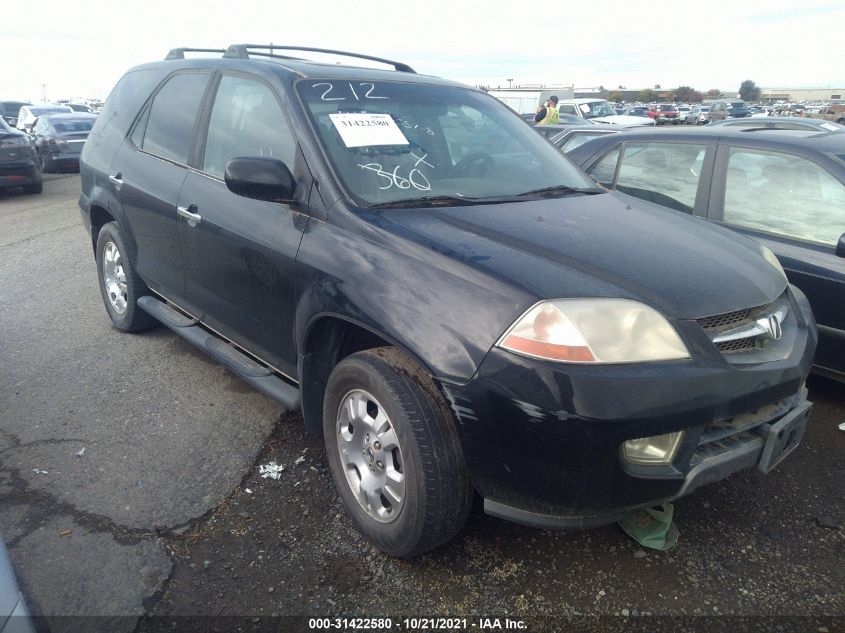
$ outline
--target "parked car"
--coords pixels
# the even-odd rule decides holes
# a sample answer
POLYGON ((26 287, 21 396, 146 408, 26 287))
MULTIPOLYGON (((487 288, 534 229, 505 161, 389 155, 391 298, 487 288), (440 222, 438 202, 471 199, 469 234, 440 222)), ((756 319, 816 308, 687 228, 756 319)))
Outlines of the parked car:
POLYGON ((738 119, 727 119, 712 123, 712 127, 724 127, 739 128, 747 130, 764 130, 768 129, 785 130, 806 130, 822 132, 831 131, 845 131, 845 125, 824 120, 798 117, 751 117, 738 119))
POLYGON ((0 118, 2 118, 12 127, 16 127, 18 115, 22 107, 25 106, 32 105, 28 102, 18 101, 0 101, 0 118))
POLYGON ((70 113, 74 111, 68 106, 63 105, 31 105, 21 107, 18 116, 16 127, 21 130, 27 132, 31 132, 33 126, 38 117, 48 114, 65 113, 70 113))
POLYGON ((821 107, 818 112, 808 116, 810 116, 843 125, 845 125, 845 104, 841 103, 836 104, 831 104, 821 107))
POLYGON ((548 139, 555 146, 562 151, 566 152, 593 138, 606 134, 620 133, 628 128, 621 126, 593 125, 570 126, 539 126, 535 129, 548 139))
POLYGON ((15 574, 1 534, 0 537, 0 633, 36 633, 24 598, 17 584, 15 574))
POLYGON ((560 114, 568 114, 597 123, 632 126, 654 125, 653 121, 645 120, 640 117, 630 117, 626 115, 618 115, 609 102, 603 99, 577 98, 579 99, 561 99, 558 104, 560 114))
POLYGON ((627 116, 645 117, 648 118, 648 106, 633 106, 635 107, 630 107, 625 110, 624 114, 627 116))
POLYGON ((118 330, 137 331, 161 322, 270 397, 301 411, 307 428, 324 435, 327 460, 343 503, 359 530, 389 555, 412 556, 443 543, 462 529, 476 489, 489 514, 532 525, 563 528, 608 524, 628 510, 675 498, 746 467, 769 471, 798 445, 811 410, 803 387, 818 337, 809 305, 767 249, 734 232, 605 191, 490 94, 415 72, 405 63, 378 59, 389 71, 289 59, 289 47, 237 45, 220 57, 184 59, 185 48, 128 72, 114 88, 82 151, 80 205, 106 312, 118 330))
POLYGON ((667 123, 676 124, 681 122, 679 112, 675 105, 670 103, 659 103, 655 104, 651 104, 648 109, 647 116, 653 120, 658 125, 667 123))
POLYGON ((79 158, 80 154, 97 116, 93 114, 75 112, 69 113, 46 115, 39 117, 34 124, 32 134, 34 143, 41 162, 42 171, 46 172, 61 171, 75 171, 79 169, 79 158))
POLYGON ((67 103, 66 105, 71 108, 74 112, 89 113, 94 113, 91 107, 85 104, 75 103, 67 103))
POLYGON ((731 227, 760 241, 777 255, 790 281, 807 294, 819 324, 820 342, 815 362, 819 371, 842 380, 845 375, 845 133, 801 131, 758 133, 713 124, 704 129, 674 132, 649 137, 630 130, 624 137, 605 137, 586 143, 568 155, 607 187, 731 227), (618 174, 614 177, 621 152, 622 158, 618 174))
POLYGON ((682 104, 676 105, 678 112, 678 117, 679 123, 684 124, 686 123, 686 119, 687 115, 691 112, 692 108, 690 106, 682 104))
POLYGON ((697 119, 693 122, 697 125, 702 125, 710 123, 710 106, 703 104, 698 107, 698 114, 697 119))
POLYGON ((749 117, 751 114, 747 106, 746 102, 740 99, 726 99, 713 101, 710 105, 710 121, 718 121, 730 118, 740 118, 749 117))
POLYGON ((26 134, 8 125, 4 119, 0 118, 0 189, 22 187, 25 193, 32 194, 42 193, 43 188, 41 172, 39 166, 38 156, 32 143, 26 134))

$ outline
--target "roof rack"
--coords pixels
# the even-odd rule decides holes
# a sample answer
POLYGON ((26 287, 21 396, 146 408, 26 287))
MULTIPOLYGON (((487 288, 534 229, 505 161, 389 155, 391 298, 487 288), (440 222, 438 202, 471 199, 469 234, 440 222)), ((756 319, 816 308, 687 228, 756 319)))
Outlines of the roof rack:
POLYGON ((223 53, 227 52, 223 49, 193 48, 181 47, 183 48, 175 48, 170 50, 164 60, 185 59, 185 52, 219 53, 223 53))
MULTIPOLYGON (((270 44, 266 45, 258 44, 239 44, 229 46, 222 57, 248 59, 252 55, 285 59, 300 59, 293 57, 275 54, 275 50, 313 52, 331 54, 369 60, 393 66, 398 72, 416 73, 409 65, 399 62, 373 56, 343 51, 310 47, 291 46, 270 44), (259 51, 268 51, 269 53, 259 51)), ((201 49, 173 49, 189 51, 201 49)), ((209 52, 219 52, 217 51, 205 51, 209 52)))

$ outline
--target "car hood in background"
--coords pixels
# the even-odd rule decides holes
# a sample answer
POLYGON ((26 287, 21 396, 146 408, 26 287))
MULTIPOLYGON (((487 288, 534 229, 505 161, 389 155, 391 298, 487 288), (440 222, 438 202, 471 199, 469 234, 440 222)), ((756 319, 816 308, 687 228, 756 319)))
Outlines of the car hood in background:
POLYGON ((783 293, 787 280, 761 256, 757 243, 721 227, 612 192, 526 202, 443 208, 407 209, 384 209, 377 213, 407 230, 395 232, 495 277, 519 286, 541 299, 585 296, 630 298, 648 303, 669 316, 679 318, 699 318, 767 304, 783 293))
POLYGON ((599 123, 630 126, 654 126, 654 121, 647 117, 642 117, 626 115, 611 115, 613 116, 596 117, 589 120, 599 123))

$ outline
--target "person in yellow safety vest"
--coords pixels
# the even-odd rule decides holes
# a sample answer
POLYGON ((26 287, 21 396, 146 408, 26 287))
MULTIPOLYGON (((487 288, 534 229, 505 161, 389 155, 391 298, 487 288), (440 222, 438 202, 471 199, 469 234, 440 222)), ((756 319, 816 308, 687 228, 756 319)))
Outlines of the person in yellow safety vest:
POLYGON ((559 100, 556 95, 552 95, 546 103, 539 109, 534 118, 535 125, 556 125, 559 121, 559 112, 557 106, 559 100))

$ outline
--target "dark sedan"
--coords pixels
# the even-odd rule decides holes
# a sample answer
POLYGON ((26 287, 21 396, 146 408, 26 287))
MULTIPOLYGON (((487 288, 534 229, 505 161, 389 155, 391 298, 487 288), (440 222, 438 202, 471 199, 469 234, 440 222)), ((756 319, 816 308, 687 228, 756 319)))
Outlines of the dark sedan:
POLYGON ((79 157, 83 146, 96 119, 96 115, 85 113, 75 113, 45 115, 39 118, 33 127, 33 135, 35 146, 42 163, 42 168, 44 172, 65 171, 76 171, 79 167, 79 157))
POLYGON ((603 125, 591 124, 585 125, 576 125, 540 126, 535 127, 536 131, 547 138, 552 144, 565 153, 598 136, 620 133, 625 130, 625 126, 615 125, 603 125))
POLYGON ((779 117, 754 117, 734 119, 727 119, 711 123, 711 127, 724 127, 739 128, 749 130, 763 130, 767 129, 788 130, 806 130, 822 132, 831 131, 845 131, 845 126, 827 120, 798 117, 779 117))
POLYGON ((42 178, 37 155, 32 143, 26 134, 9 126, 4 119, 0 118, 0 189, 22 187, 26 193, 42 193, 42 178))
POLYGON ((605 186, 679 211, 722 223, 759 240, 776 254, 791 281, 807 294, 819 324, 820 340, 815 362, 818 371, 845 382, 845 132, 739 130, 714 125, 704 129, 642 133, 634 131, 593 140, 568 153, 571 158, 605 186))
POLYGON ((31 105, 31 102, 21 101, 0 101, 0 118, 4 119, 10 126, 15 127, 17 123, 17 118, 21 107, 31 105))

